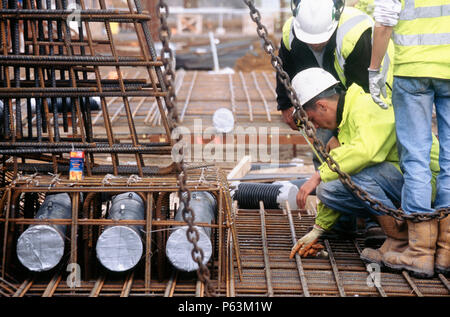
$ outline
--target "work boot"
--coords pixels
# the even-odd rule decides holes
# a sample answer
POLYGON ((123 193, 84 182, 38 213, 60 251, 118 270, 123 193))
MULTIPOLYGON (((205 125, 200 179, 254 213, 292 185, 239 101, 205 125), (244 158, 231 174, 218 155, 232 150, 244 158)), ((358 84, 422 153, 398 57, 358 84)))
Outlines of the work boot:
POLYGON ((438 223, 436 218, 432 220, 416 222, 407 221, 408 229, 408 247, 402 252, 388 252, 383 255, 382 260, 384 265, 389 268, 395 270, 406 270, 410 272, 415 276, 419 278, 431 278, 434 274, 434 261, 438 231, 438 223))
POLYGON ((377 263, 381 268, 382 264, 382 256, 386 253, 391 251, 396 252, 401 252, 405 250, 408 245, 408 233, 407 229, 406 222, 397 220, 390 216, 377 216, 377 219, 386 236, 386 239, 380 248, 376 249, 370 248, 365 248, 361 253, 360 257, 364 262, 369 263, 377 263))
POLYGON ((378 225, 370 225, 372 226, 366 228, 364 236, 364 242, 365 246, 376 246, 385 241, 386 237, 384 230, 378 225))
POLYGON ((437 243, 436 247, 435 265, 435 269, 436 273, 449 274, 450 272, 450 215, 447 215, 447 217, 440 220, 439 225, 439 230, 437 243))

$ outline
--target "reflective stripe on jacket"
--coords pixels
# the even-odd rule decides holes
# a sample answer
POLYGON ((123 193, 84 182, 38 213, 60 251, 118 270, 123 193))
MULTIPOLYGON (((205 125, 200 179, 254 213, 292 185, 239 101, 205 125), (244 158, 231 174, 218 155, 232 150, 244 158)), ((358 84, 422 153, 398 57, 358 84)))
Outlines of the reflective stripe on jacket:
MULTIPOLYGON (((346 7, 340 19, 338 26, 336 40, 335 60, 334 65, 340 79, 344 86, 347 86, 346 80, 344 73, 345 62, 347 58, 351 53, 356 43, 362 34, 367 28, 372 28, 373 31, 374 22, 371 17, 359 10, 351 7, 346 7)), ((382 61, 380 70, 389 86, 393 87, 393 68, 394 46, 391 40, 389 42, 387 51, 382 61)), ((391 89, 387 89, 389 104, 392 94, 391 89)))
POLYGON ((392 37, 395 44, 395 61, 394 76, 419 77, 429 77, 445 79, 450 79, 450 0, 401 0, 402 8, 397 25, 394 27, 392 37))
MULTIPOLYGON (((374 22, 372 18, 363 12, 352 7, 345 7, 339 22, 336 34, 336 47, 334 53, 334 68, 342 84, 347 88, 347 79, 344 73, 346 61, 349 56, 353 51, 357 42, 365 31, 370 28, 373 31, 374 22)), ((392 87, 393 81, 393 70, 392 63, 394 56, 394 45, 390 39, 387 52, 383 58, 380 70, 383 74, 387 83, 392 87)), ((287 20, 282 29, 283 43, 286 48, 290 50, 295 37, 293 30, 293 16, 287 20)), ((388 97, 386 102, 390 103, 392 92, 390 88, 387 89, 388 97)))

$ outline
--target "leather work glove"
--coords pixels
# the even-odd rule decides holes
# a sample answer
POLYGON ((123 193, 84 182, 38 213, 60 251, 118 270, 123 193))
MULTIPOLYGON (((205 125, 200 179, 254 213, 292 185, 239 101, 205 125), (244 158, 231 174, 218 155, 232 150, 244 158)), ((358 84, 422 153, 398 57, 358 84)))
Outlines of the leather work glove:
POLYGON ((388 105, 381 99, 380 94, 381 93, 385 99, 387 96, 386 87, 386 83, 384 77, 383 79, 383 74, 381 74, 379 69, 373 70, 375 69, 368 69, 369 84, 369 88, 371 96, 375 103, 376 103, 383 109, 388 109, 388 105))
POLYGON ((298 240, 291 250, 290 257, 291 260, 295 255, 298 252, 300 256, 302 256, 306 255, 309 250, 316 244, 319 237, 326 231, 315 224, 310 232, 298 240))

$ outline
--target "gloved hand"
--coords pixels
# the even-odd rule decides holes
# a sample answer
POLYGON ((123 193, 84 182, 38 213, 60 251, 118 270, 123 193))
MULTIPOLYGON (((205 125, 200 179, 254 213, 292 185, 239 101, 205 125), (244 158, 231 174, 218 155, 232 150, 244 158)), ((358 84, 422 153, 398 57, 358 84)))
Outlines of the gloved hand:
POLYGON ((387 96, 386 87, 386 83, 384 77, 383 79, 383 74, 381 74, 379 69, 370 69, 369 67, 368 71, 369 83, 369 88, 372 98, 380 107, 384 109, 388 109, 388 105, 381 99, 380 94, 381 93, 385 99, 387 96))
POLYGON ((290 257, 291 260, 295 255, 298 251, 300 256, 301 256, 313 246, 317 241, 319 237, 326 231, 315 224, 310 232, 298 240, 291 250, 290 257))

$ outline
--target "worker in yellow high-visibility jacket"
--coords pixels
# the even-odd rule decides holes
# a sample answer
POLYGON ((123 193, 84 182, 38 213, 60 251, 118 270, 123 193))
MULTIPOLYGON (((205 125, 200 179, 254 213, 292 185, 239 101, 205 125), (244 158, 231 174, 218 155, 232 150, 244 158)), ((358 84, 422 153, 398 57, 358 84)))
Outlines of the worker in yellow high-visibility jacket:
MULTIPOLYGON (((352 7, 344 6, 344 0, 292 0, 291 5, 293 16, 286 21, 283 27, 283 34, 278 55, 282 62, 282 66, 291 79, 300 71, 313 67, 320 67, 332 74, 339 81, 344 88, 350 87, 352 83, 356 83, 369 93, 368 70, 372 47, 372 34, 374 22, 372 18, 363 12, 352 7)), ((394 50, 392 42, 383 60, 380 72, 386 81, 383 97, 379 97, 379 105, 387 108, 390 101, 392 82, 393 77, 392 64, 394 50)), ((299 130, 292 118, 293 108, 289 96, 283 84, 277 76, 277 96, 278 110, 281 110, 284 121, 294 130, 299 130)), ((384 238, 383 232, 375 222, 366 219, 365 243, 378 242, 384 238)), ((316 132, 317 137, 325 146, 333 135, 333 131, 318 128, 316 132)), ((346 224, 342 217, 335 230, 348 233, 350 227, 356 227, 356 220, 351 220, 346 224)), ((313 156, 313 162, 316 169, 320 164, 320 158, 313 156)))
MULTIPOLYGON (((373 96, 379 96, 380 87, 384 87, 384 79, 377 72, 391 35, 395 46, 393 95, 392 99, 396 120, 396 130, 398 141, 401 166, 405 179, 402 191, 402 208, 405 213, 428 213, 450 206, 450 0, 376 0, 374 12, 375 24, 371 62, 369 68, 369 86, 373 96), (433 104, 435 105, 440 147, 440 173, 437 178, 436 200, 433 207, 430 198, 432 194, 431 180, 432 176, 428 167, 432 142, 432 120, 433 104)), ((431 277, 435 272, 450 273, 450 215, 439 222, 437 219, 418 222, 408 221, 409 245, 404 252, 391 252, 384 255, 383 260, 384 264, 392 269, 407 270, 419 277, 431 277)))
MULTIPOLYGON (((391 208, 395 208, 400 204, 403 179, 399 164, 396 141, 394 112, 391 106, 388 110, 381 109, 363 89, 354 83, 345 91, 340 91, 336 88, 337 80, 330 74, 319 68, 310 68, 301 72, 294 77, 292 84, 309 119, 315 126, 332 130, 338 128, 337 143, 329 153, 342 171, 350 175, 353 182, 368 193, 370 197, 391 208)), ((338 179, 338 175, 324 162, 316 173, 302 186, 297 195, 298 208, 304 208, 307 196, 315 189, 319 201, 314 227, 310 232, 298 240, 292 251, 291 255, 312 243, 327 231, 329 231, 342 215, 351 214, 363 217, 374 214, 388 238, 378 250, 364 249, 361 256, 364 261, 382 265, 382 256, 388 252, 404 250, 408 245, 408 234, 405 223, 399 222, 391 216, 382 214, 373 209, 368 203, 361 200, 338 179)), ((439 154, 439 142, 434 138, 429 169, 435 177, 439 172, 438 158, 439 154)))
MULTIPOLYGON (((291 4, 293 15, 285 23, 282 30, 282 37, 278 55, 282 62, 283 70, 287 72, 291 80, 298 72, 311 67, 320 67, 330 73, 341 82, 344 87, 349 87, 352 83, 356 83, 369 93, 368 70, 372 47, 372 35, 374 23, 372 18, 356 8, 344 6, 344 0, 292 0, 291 4)), ((394 50, 392 40, 383 59, 380 71, 385 81, 386 85, 383 90, 386 94, 387 99, 381 99, 376 102, 385 107, 390 103, 391 90, 388 86, 392 87, 393 73, 392 65, 394 50)), ((293 110, 287 91, 278 77, 276 86, 278 110, 282 111, 283 118, 293 129, 297 129, 291 115, 293 110)))

